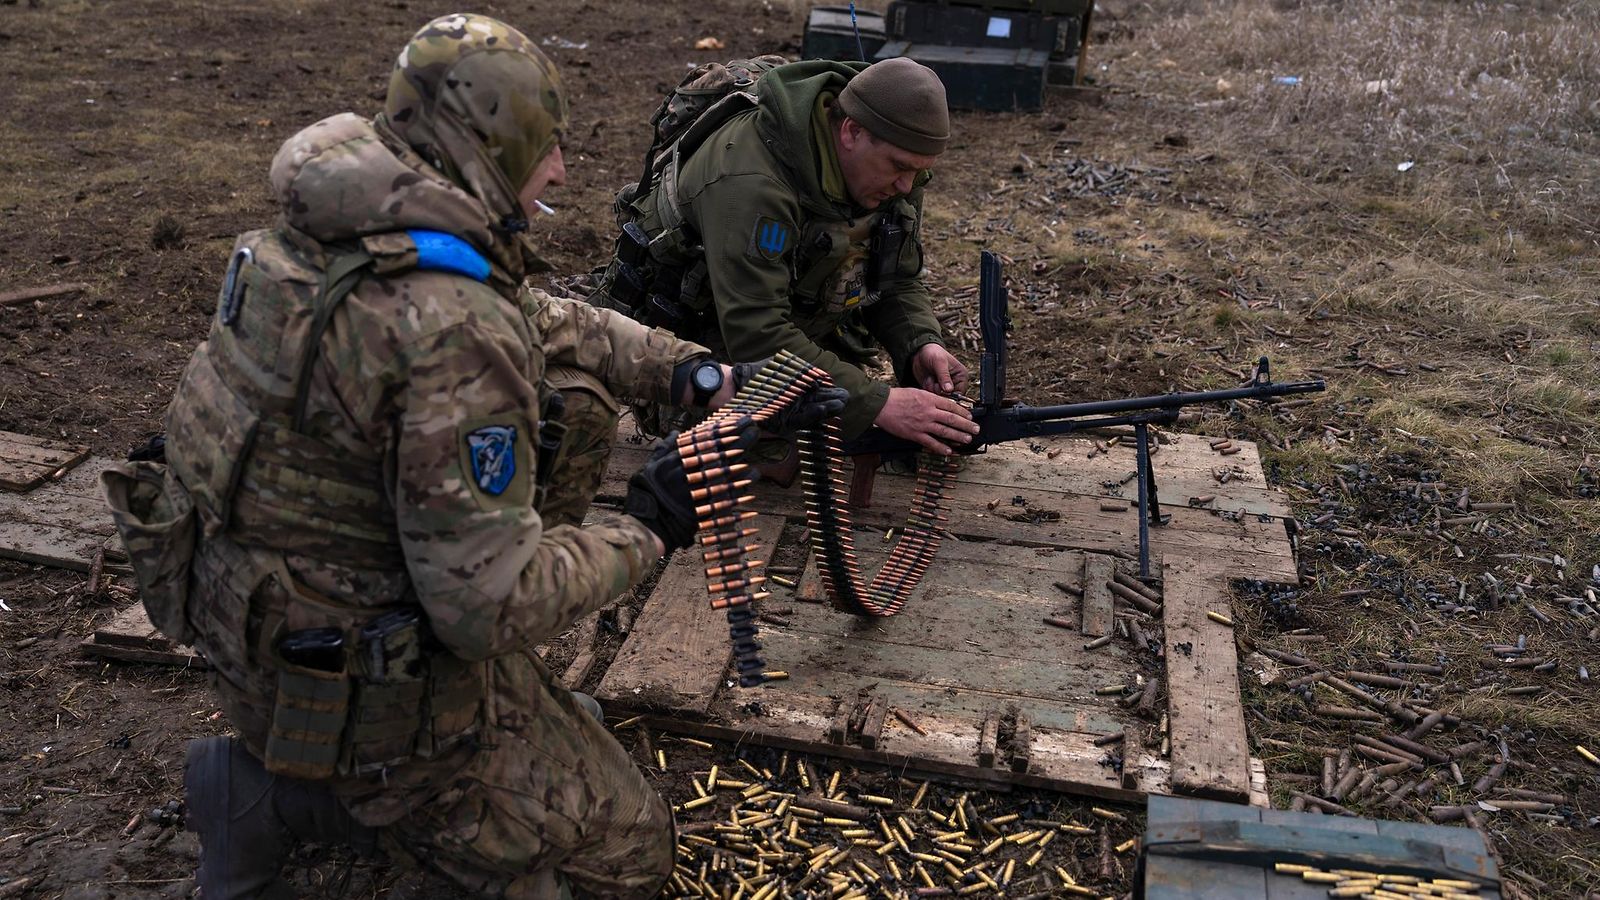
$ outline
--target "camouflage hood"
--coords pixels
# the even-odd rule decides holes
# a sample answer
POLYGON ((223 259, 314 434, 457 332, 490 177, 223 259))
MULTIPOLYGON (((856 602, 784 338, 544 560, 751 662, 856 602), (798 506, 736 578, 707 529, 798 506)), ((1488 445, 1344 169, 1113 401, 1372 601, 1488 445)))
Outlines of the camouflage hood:
POLYGON ((350 242, 361 237, 413 229, 430 229, 451 233, 468 241, 517 282, 525 271, 518 249, 519 238, 496 231, 490 224, 499 221, 484 204, 398 142, 384 140, 373 123, 348 112, 315 123, 286 141, 271 165, 271 181, 287 223, 321 243, 350 242))
POLYGON ((431 21, 403 48, 391 77, 384 113, 371 123, 352 115, 335 116, 302 131, 281 148, 272 166, 272 181, 290 225, 325 243, 417 227, 447 231, 471 242, 516 281, 539 265, 523 235, 527 226, 517 193, 541 160, 555 148, 566 126, 567 109, 555 67, 529 39, 502 22, 476 15, 450 15, 431 21))

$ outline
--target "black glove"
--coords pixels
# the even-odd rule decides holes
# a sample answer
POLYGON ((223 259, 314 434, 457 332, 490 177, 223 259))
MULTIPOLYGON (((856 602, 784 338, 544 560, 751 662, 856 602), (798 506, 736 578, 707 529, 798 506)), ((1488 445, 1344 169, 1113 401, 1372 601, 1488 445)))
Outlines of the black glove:
POLYGON ((667 555, 693 543, 697 527, 693 504, 682 463, 676 444, 678 434, 675 430, 657 443, 647 463, 629 479, 629 487, 623 511, 639 520, 662 540, 667 555))
MULTIPOLYGON (((840 414, 849 398, 848 392, 842 388, 814 386, 786 408, 780 411, 767 420, 764 427, 769 431, 782 437, 791 437, 799 431, 814 427, 825 419, 840 414)), ((769 361, 771 357, 753 362, 736 364, 732 368, 733 385, 736 394, 769 361)))

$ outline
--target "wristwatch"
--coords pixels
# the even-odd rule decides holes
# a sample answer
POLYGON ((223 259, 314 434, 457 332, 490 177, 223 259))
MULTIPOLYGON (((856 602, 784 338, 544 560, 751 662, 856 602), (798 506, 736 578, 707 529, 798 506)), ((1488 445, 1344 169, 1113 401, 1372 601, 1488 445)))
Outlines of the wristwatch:
POLYGON ((695 366, 690 373, 690 379, 695 405, 707 408, 712 398, 724 385, 724 375, 722 366, 713 360, 706 360, 695 366))

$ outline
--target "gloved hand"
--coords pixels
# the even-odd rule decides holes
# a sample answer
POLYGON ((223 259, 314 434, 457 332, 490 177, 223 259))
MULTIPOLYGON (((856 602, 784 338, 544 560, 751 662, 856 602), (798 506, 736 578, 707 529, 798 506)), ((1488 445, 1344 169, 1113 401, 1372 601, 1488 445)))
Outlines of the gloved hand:
MULTIPOLYGON (((677 448, 678 432, 671 432, 656 444, 649 461, 630 478, 623 510, 638 519, 660 538, 667 554, 693 544, 698 525, 684 467, 677 448)), ((727 447, 747 449, 756 443, 758 431, 750 417, 744 417, 738 423, 739 437, 727 447)))
POLYGON ((629 487, 624 504, 624 512, 636 518, 661 539, 667 556, 677 549, 690 546, 693 542, 697 527, 691 496, 676 443, 679 432, 673 431, 657 443, 647 463, 629 479, 629 487))
MULTIPOLYGON (((802 395, 788 407, 769 418, 764 425, 767 430, 781 437, 791 437, 798 432, 815 426, 827 418, 838 415, 843 409, 849 398, 848 392, 836 386, 826 387, 815 386, 802 395)), ((741 390, 771 358, 732 366, 732 376, 735 393, 741 390)))

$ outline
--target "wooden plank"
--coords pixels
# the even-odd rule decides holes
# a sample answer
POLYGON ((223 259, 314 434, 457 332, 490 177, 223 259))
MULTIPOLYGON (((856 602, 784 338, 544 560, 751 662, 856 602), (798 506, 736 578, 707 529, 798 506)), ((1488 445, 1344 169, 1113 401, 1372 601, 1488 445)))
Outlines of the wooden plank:
POLYGON ((603 611, 597 610, 582 619, 575 628, 575 642, 577 652, 560 678, 561 684, 570 691, 579 688, 588 676, 596 661, 595 646, 598 629, 598 623, 603 611))
POLYGON ((776 692, 772 683, 756 691, 732 690, 716 701, 710 721, 693 721, 677 716, 646 713, 646 724, 657 729, 824 755, 908 771, 956 776, 986 784, 1044 788, 1121 802, 1137 802, 1148 792, 1167 791, 1165 765, 1154 760, 1146 779, 1136 791, 1123 788, 1113 769, 1101 764, 1107 753, 1092 744, 1096 734, 1043 729, 1035 722, 1028 772, 1013 772, 1009 767, 983 768, 975 765, 974 741, 983 720, 979 717, 960 717, 947 713, 921 713, 917 718, 927 734, 920 734, 893 720, 885 727, 879 748, 870 750, 855 744, 831 745, 826 742, 826 730, 837 711, 838 701, 802 693, 776 692), (754 699, 760 700, 760 714, 741 711, 754 699))
POLYGON ((1250 775, 1250 788, 1249 805, 1263 810, 1271 808, 1271 803, 1264 760, 1257 757, 1251 757, 1249 761, 1250 775))
MULTIPOLYGON (((1099 508, 1100 499, 1055 491, 1018 488, 1007 491, 1041 516, 1037 524, 1019 523, 996 515, 987 505, 994 495, 990 488, 957 482, 946 491, 951 532, 970 539, 1004 540, 1025 545, 1119 553, 1131 558, 1138 548, 1138 518, 1130 513, 1104 513, 1099 508)), ((1248 516, 1226 518, 1213 511, 1164 506, 1171 517, 1169 525, 1151 529, 1153 557, 1174 553, 1211 558, 1225 564, 1234 577, 1293 583, 1299 578, 1282 521, 1248 516)), ((915 485, 911 479, 879 472, 873 509, 852 510, 852 520, 861 527, 883 530, 901 525, 915 485)), ((755 511, 780 515, 795 514, 802 508, 798 486, 786 491, 764 482, 753 487, 755 511)), ((626 491, 626 476, 614 461, 600 490, 609 498, 620 499, 626 491)))
POLYGON ((15 289, 0 293, 0 307, 8 307, 32 301, 74 294, 87 290, 90 286, 85 283, 64 283, 60 284, 15 289))
POLYGON ((100 472, 116 461, 106 457, 94 457, 72 469, 60 480, 44 484, 24 494, 0 492, 0 556, 87 572, 97 551, 106 549, 110 558, 119 560, 125 558, 112 521, 101 496, 98 480, 100 472))
MULTIPOLYGON (((1063 580, 1056 571, 998 565, 982 567, 970 562, 943 561, 928 572, 900 613, 891 617, 859 617, 824 607, 797 605, 786 626, 789 630, 836 639, 918 647, 958 653, 982 653, 1032 661, 1045 668, 1068 664, 1116 667, 1126 664, 1128 652, 1125 646, 1107 646, 1092 659, 1075 646, 1073 637, 1043 623, 1045 617, 1058 616, 1069 600, 1051 585, 1051 580, 1063 580)), ((883 551, 861 551, 866 571, 872 571, 884 556, 883 551)), ((1013 551, 1025 548, 994 548, 1013 551)))
POLYGON ((85 654, 129 661, 181 666, 206 666, 204 658, 187 645, 179 645, 157 631, 150 622, 142 603, 135 603, 120 613, 80 643, 80 651, 85 654))
POLYGON ((1121 776, 1123 787, 1136 788, 1140 778, 1140 766, 1139 762, 1145 754, 1140 728, 1131 725, 1125 729, 1122 744, 1122 758, 1123 762, 1121 776))
POLYGON ((802 681, 808 691, 835 693, 841 684, 878 679, 906 682, 957 692, 975 692, 1077 705, 1091 702, 1096 688, 1121 678, 1084 665, 1046 666, 1032 659, 994 653, 971 652, 870 640, 857 640, 801 631, 793 627, 765 626, 761 633, 765 654, 772 666, 790 672, 792 680, 802 681))
MULTIPOLYGON (((1037 489, 1097 497, 1137 498, 1137 483, 1129 478, 1136 466, 1131 438, 1103 453, 1087 454, 1095 445, 1095 438, 1064 436, 993 445, 983 453, 965 459, 959 482, 980 487, 990 500, 1010 501, 1009 488, 1037 489)), ((1185 506, 1191 497, 1210 496, 1216 498, 1206 507, 1283 519, 1293 517, 1286 496, 1266 482, 1256 443, 1234 439, 1240 453, 1224 456, 1209 447, 1210 437, 1170 432, 1152 459, 1159 495, 1166 505, 1185 506), (1218 467, 1230 470, 1229 481, 1221 484, 1213 473, 1218 467)), ((619 442, 619 457, 615 463, 629 475, 643 464, 649 446, 619 442)), ((880 472, 880 484, 891 476, 880 472)), ((621 428, 631 430, 631 418, 621 428)))
MULTIPOLYGON (((945 687, 868 672, 833 671, 827 668, 828 662, 774 657, 768 661, 775 668, 781 664, 792 675, 788 683, 766 685, 765 691, 826 696, 854 697, 860 688, 870 688, 877 699, 908 714, 920 724, 924 715, 957 715, 980 721, 985 712, 998 706, 1014 704, 1029 716, 1036 728, 1103 734, 1121 730, 1133 720, 1129 713, 1106 698, 1089 696, 1080 701, 1068 702, 1020 695, 996 688, 951 691, 945 687)), ((896 720, 888 720, 886 730, 907 728, 896 720)))
POLYGON ((860 733, 860 742, 863 747, 870 750, 875 749, 880 745, 883 731, 885 726, 888 707, 887 703, 879 699, 872 707, 866 718, 860 733))
MULTIPOLYGON (((1013 732, 1008 752, 1011 767, 1014 772, 1028 772, 1033 737, 1031 717, 1024 711, 1019 710, 1014 719, 1013 732)), ((1136 784, 1130 785, 1125 779, 1123 787, 1136 787, 1136 784)))
MULTIPOLYGON (((995 445, 971 460, 960 476, 966 483, 987 485, 1002 491, 1011 486, 1052 489, 1089 496, 1135 499, 1137 494, 1135 450, 1131 438, 1091 455, 1096 440, 1086 437, 1055 437, 995 445)), ((1152 458, 1158 495, 1166 505, 1185 506, 1191 497, 1210 496, 1215 498, 1207 507, 1280 518, 1293 517, 1286 496, 1266 483, 1256 443, 1234 439, 1241 452, 1224 456, 1209 447, 1210 437, 1177 433, 1167 435, 1171 443, 1162 444, 1152 458), (1218 467, 1230 470, 1229 480, 1222 484, 1213 473, 1218 467)))
POLYGON ((0 432, 0 489, 18 492, 30 490, 48 481, 59 471, 74 465, 88 457, 90 449, 87 445, 78 445, 9 432, 0 432))
MULTIPOLYGON (((631 706, 671 709, 683 715, 703 716, 717 692, 731 656, 725 613, 708 607, 703 563, 698 553, 691 549, 674 554, 636 621, 634 629, 608 669, 597 690, 597 698, 606 703, 625 703, 631 706)), ((758 518, 756 541, 763 546, 763 559, 769 559, 783 526, 783 520, 775 517, 758 518)))
MULTIPOLYGON (((0 521, 0 557, 83 572, 89 571, 96 553, 106 547, 107 537, 59 527, 22 522, 0 521)), ((120 542, 115 547, 120 552, 120 542)))
POLYGON ((1250 783, 1248 746, 1237 674, 1237 657, 1232 628, 1207 618, 1206 611, 1228 612, 1228 573, 1215 560, 1167 557, 1164 561, 1164 614, 1173 788, 1175 792, 1243 803, 1249 799, 1250 783))
POLYGON ((1099 637, 1112 633, 1114 605, 1109 585, 1114 573, 1114 559, 1102 554, 1084 553, 1083 597, 1081 615, 1081 630, 1086 636, 1099 637))
POLYGON ((980 726, 977 747, 977 764, 982 767, 989 768, 994 766, 997 750, 999 719, 999 714, 991 710, 984 717, 980 726))

